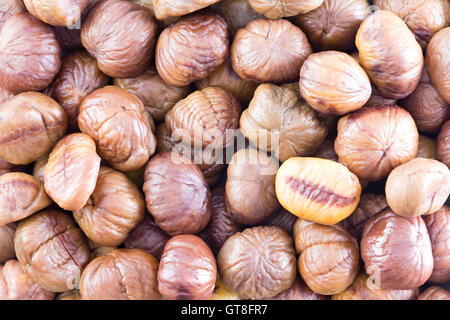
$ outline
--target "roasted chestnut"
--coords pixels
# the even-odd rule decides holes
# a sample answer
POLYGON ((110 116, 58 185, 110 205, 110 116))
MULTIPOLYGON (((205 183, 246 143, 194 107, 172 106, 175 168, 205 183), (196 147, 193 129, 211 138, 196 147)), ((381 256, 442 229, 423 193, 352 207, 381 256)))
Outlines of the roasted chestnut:
POLYGON ((23 1, 21 0, 3 0, 0 4, 0 26, 10 17, 17 14, 22 12, 26 9, 24 9, 23 1))
POLYGON ((34 16, 46 23, 57 26, 70 26, 79 20, 84 10, 88 7, 90 0, 65 1, 53 0, 23 0, 24 3, 28 11, 34 16))
POLYGON ((426 66, 432 83, 438 91, 441 96, 450 104, 450 51, 449 49, 450 27, 447 27, 438 32, 431 40, 427 48, 426 57, 426 66))
POLYGON ((159 20, 164 20, 170 17, 182 16, 201 9, 220 1, 221 0, 153 0, 153 6, 156 18, 159 20))
POLYGON ((423 292, 420 295, 417 300, 450 300, 450 292, 447 290, 438 286, 431 286, 423 292))
POLYGON ((322 4, 324 0, 293 0, 295 1, 287 0, 275 0, 271 1, 263 0, 248 0, 251 6, 257 13, 263 14, 267 17, 271 19, 279 19, 284 17, 288 17, 297 15, 301 13, 306 13, 317 8, 322 4))

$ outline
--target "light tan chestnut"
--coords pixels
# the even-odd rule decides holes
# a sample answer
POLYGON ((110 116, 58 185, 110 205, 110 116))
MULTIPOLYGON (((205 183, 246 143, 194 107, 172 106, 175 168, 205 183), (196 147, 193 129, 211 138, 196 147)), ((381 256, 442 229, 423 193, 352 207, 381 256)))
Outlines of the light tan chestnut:
POLYGON ((82 13, 89 5, 91 1, 89 0, 62 0, 64 1, 56 0, 24 0, 23 2, 30 13, 39 19, 51 25, 60 26, 70 26, 76 23, 80 18, 82 13))
POLYGON ((170 17, 174 17, 186 15, 192 12, 194 12, 209 6, 221 0, 153 0, 153 6, 155 15, 158 20, 164 20, 170 17))

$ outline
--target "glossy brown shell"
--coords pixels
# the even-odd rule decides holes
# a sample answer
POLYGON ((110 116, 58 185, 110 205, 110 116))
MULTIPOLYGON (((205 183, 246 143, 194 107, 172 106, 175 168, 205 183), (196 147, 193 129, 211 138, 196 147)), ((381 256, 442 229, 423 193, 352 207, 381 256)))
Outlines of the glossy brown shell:
POLYGON ((424 216, 423 218, 427 227, 431 242, 433 252, 434 264, 433 272, 428 281, 435 283, 444 284, 450 282, 450 208, 446 205, 443 206, 436 212, 430 215, 424 216))
POLYGON ((67 136, 61 139, 50 154, 49 159, 44 169, 44 186, 47 193, 60 207, 66 210, 78 210, 84 207, 95 187, 100 166, 101 158, 97 155, 94 141, 88 135, 80 133, 76 133, 67 136))
POLYGON ((205 242, 195 235, 186 235, 176 235, 168 241, 165 247, 164 252, 161 258, 158 273, 158 288, 162 295, 167 299, 172 300, 176 299, 187 300, 202 300, 210 298, 214 289, 217 275, 217 270, 216 261, 212 252, 205 242))
POLYGON ((281 18, 295 16, 302 13, 306 13, 317 8, 322 4, 324 0, 274 0, 270 1, 264 0, 249 0, 251 7, 260 14, 264 14, 267 18, 274 19, 279 19, 281 18))
POLYGON ((292 238, 280 228, 276 227, 260 227, 246 228, 243 232, 233 234, 224 244, 218 255, 217 262, 222 280, 226 287, 236 292, 241 299, 257 299, 270 298, 282 292, 292 286, 296 277, 295 254, 292 238))
POLYGON ((438 32, 431 40, 427 48, 426 59, 426 65, 431 81, 440 94, 446 101, 448 103, 450 103, 450 37, 450 27, 447 27, 438 32))
POLYGON ((97 258, 90 262, 83 272, 80 281, 80 293, 83 300, 159 300, 161 296, 158 291, 157 284, 157 278, 158 262, 154 257, 140 249, 116 249, 107 254, 97 258))
POLYGON ((231 51, 230 56, 233 69, 241 78, 259 83, 281 83, 290 82, 298 80, 300 69, 304 61, 312 52, 311 47, 306 36, 301 29, 284 19, 276 20, 257 19, 250 22, 245 28, 241 29, 237 32, 231 47, 231 51))
POLYGON ((450 120, 449 120, 444 123, 444 124, 441 129, 437 138, 437 159, 445 164, 450 168, 450 120))
POLYGON ((397 289, 404 290, 417 288, 425 283, 431 275, 433 268, 433 260, 431 243, 426 226, 421 217, 403 217, 396 214, 388 207, 368 220, 363 231, 361 243, 361 256, 364 263, 367 274, 372 277, 380 288, 385 289, 397 289))
POLYGON ((207 224, 211 216, 211 199, 209 188, 202 173, 198 167, 189 159, 176 153, 164 152, 156 155, 149 162, 145 171, 143 191, 144 191, 147 208, 154 218, 156 223, 166 232, 172 235, 188 233, 199 233, 207 224))
POLYGON ((45 24, 26 12, 23 12, 12 17, 5 22, 0 30, 0 86, 15 94, 31 90, 38 91, 47 87, 51 82, 60 69, 61 63, 61 48, 51 27, 45 24))
POLYGON ((14 238, 16 227, 17 225, 14 223, 13 223, 0 227, 0 264, 1 264, 10 259, 15 257, 14 238))
POLYGON ((45 91, 45 93, 56 100, 64 109, 68 117, 69 126, 72 130, 78 128, 78 117, 80 105, 83 99, 95 90, 108 84, 110 78, 102 73, 98 67, 96 60, 87 53, 83 51, 77 51, 67 56, 63 59, 60 71, 50 86, 45 91))
POLYGON ((70 26, 79 20, 84 10, 88 7, 90 0, 63 0, 65 1, 57 0, 24 0, 23 2, 30 13, 47 24, 59 26, 70 26))
POLYGON ((93 7, 82 24, 81 37, 82 44, 91 55, 96 58, 100 69, 106 74, 112 77, 134 77, 144 72, 150 63, 153 56, 157 27, 151 14, 147 10, 132 2, 119 0, 114 0, 110 1, 102 1, 93 7))
POLYGON ((345 165, 361 179, 366 179, 372 181, 376 181, 387 177, 390 172, 395 167, 416 157, 418 150, 418 141, 419 135, 413 119, 410 114, 403 109, 395 105, 383 105, 385 106, 367 107, 341 118, 338 123, 338 133, 335 143, 335 150, 339 157, 339 162, 345 165))
POLYGON ((0 26, 10 17, 19 13, 23 12, 25 9, 22 0, 3 0, 0 4, 0 26))
POLYGON ((36 214, 20 222, 17 228, 14 241, 16 250, 17 257, 27 275, 41 287, 49 291, 56 292, 63 292, 71 290, 77 287, 79 282, 82 271, 89 261, 89 248, 85 237, 72 218, 68 215, 59 211, 53 210, 46 210, 36 214))
POLYGON ((182 16, 199 10, 209 6, 221 0, 153 0, 153 6, 156 18, 159 20, 163 20, 172 17, 182 16))
POLYGON ((311 290, 301 278, 302 277, 297 277, 294 282, 292 286, 288 289, 267 300, 329 300, 328 296, 318 294, 311 290))
POLYGON ((17 95, 9 99, 1 105, 0 114, 0 157, 8 162, 15 164, 28 164, 36 160, 40 157, 48 153, 55 143, 59 139, 64 135, 67 127, 67 117, 62 107, 53 99, 39 92, 26 92, 17 95))
POLYGON ((78 124, 81 131, 89 135, 96 141, 98 154, 114 168, 121 171, 131 171, 139 169, 146 164, 149 158, 155 152, 156 144, 156 139, 153 133, 153 120, 150 115, 146 112, 143 102, 136 96, 123 89, 113 86, 106 86, 93 92, 86 97, 82 102, 78 119, 78 124))
POLYGON ((365 19, 369 12, 369 4, 367 0, 349 0, 345 1, 339 0, 325 0, 319 7, 312 11, 292 18, 293 23, 299 26, 305 32, 309 39, 313 48, 317 51, 335 50, 344 51, 349 51, 355 47, 355 37, 361 22, 365 19))
POLYGON ((388 11, 380 10, 373 13, 366 18, 361 25, 356 36, 356 45, 359 51, 360 62, 381 95, 387 98, 396 99, 404 98, 414 91, 420 79, 424 62, 422 51, 413 34, 408 28, 406 24, 396 15, 388 11))
POLYGON ((428 288, 423 292, 422 292, 418 298, 418 300, 450 300, 450 292, 447 290, 438 286, 432 286, 428 288))

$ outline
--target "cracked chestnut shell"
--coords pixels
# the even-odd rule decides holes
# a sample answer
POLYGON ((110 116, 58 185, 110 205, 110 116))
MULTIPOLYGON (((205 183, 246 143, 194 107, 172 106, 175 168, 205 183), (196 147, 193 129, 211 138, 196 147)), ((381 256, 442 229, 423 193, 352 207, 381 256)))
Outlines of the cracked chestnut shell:
POLYGON ((0 26, 10 17, 19 13, 23 12, 25 9, 22 0, 3 0, 0 4, 0 26))
POLYGON ((40 181, 28 174, 20 172, 12 172, 0 176, 0 226, 3 226, 12 222, 18 221, 25 218, 46 207, 51 204, 51 200, 44 191, 44 188, 40 181))
POLYGON ((239 119, 241 107, 235 97, 226 91, 218 87, 206 87, 208 88, 193 92, 184 99, 179 101, 165 116, 165 123, 172 135, 180 136, 185 144, 200 145, 204 147, 221 148, 230 145, 234 140, 234 133, 239 127, 239 119))
POLYGON ((249 0, 250 6, 257 12, 264 15, 270 19, 278 19, 286 17, 296 16, 296 15, 309 12, 319 7, 325 0, 275 0, 271 1, 263 0, 249 0))
POLYGON ((47 24, 58 26, 70 26, 76 23, 80 19, 81 15, 90 3, 90 0, 66 0, 62 1, 58 0, 23 0, 24 3, 27 9, 31 14, 47 24))
POLYGON ((83 45, 90 54, 97 59, 100 70, 109 76, 121 78, 134 77, 144 72, 150 63, 153 55, 157 28, 155 21, 150 12, 144 8, 134 3, 128 1, 114 0, 100 2, 93 7, 82 24, 81 35, 81 40, 83 45))
POLYGON ((9 99, 1 105, 0 112, 0 157, 6 161, 15 164, 28 164, 36 160, 40 157, 48 153, 55 143, 59 139, 64 135, 67 127, 67 116, 62 107, 53 99, 39 92, 26 92, 17 95, 9 99))
POLYGON ((288 289, 267 300, 328 300, 330 299, 326 296, 318 294, 311 290, 302 279, 298 276, 295 280, 292 286, 288 289))
POLYGON ((35 214, 20 222, 17 227, 14 240, 17 258, 27 275, 43 289, 53 292, 64 292, 77 288, 82 271, 89 261, 90 253, 86 238, 73 219, 66 214, 55 210, 46 210, 35 214))
POLYGON ((88 264, 81 275, 80 284, 80 292, 82 300, 159 300, 161 296, 158 291, 157 284, 157 279, 158 261, 151 255, 140 249, 116 249, 108 253, 95 259, 88 264))
POLYGON ((436 145, 436 141, 433 139, 427 136, 419 134, 419 144, 417 157, 432 159, 437 159, 436 150, 437 146, 436 145))
POLYGON ((63 59, 60 71, 51 84, 45 91, 46 94, 56 100, 64 109, 68 117, 68 122, 71 129, 78 129, 78 118, 80 105, 83 99, 95 90, 108 84, 110 78, 102 73, 98 67, 96 60, 87 53, 83 51, 77 51, 67 56, 63 59))
POLYGON ((415 158, 399 166, 392 170, 387 179, 385 187, 385 192, 388 205, 396 214, 407 217, 423 215, 434 213, 442 207, 446 201, 450 193, 450 171, 447 166, 437 160, 421 158, 415 158))
POLYGON ((55 294, 40 287, 25 273, 21 265, 16 259, 7 261, 3 266, 0 266, 0 300, 53 300, 55 294))
POLYGON ((294 156, 306 156, 314 154, 318 147, 325 138, 327 134, 327 130, 324 123, 307 103, 299 100, 296 93, 289 89, 270 84, 261 84, 256 90, 254 95, 247 109, 243 111, 240 120, 240 128, 242 133, 250 142, 261 150, 269 151, 280 159, 282 162, 294 156))
POLYGON ((38 91, 48 87, 60 69, 61 63, 61 48, 51 27, 38 20, 27 12, 24 12, 11 17, 5 22, 0 30, 0 86, 15 94, 27 91, 38 91))
POLYGON ((361 190, 361 186, 357 177, 341 164, 334 161, 324 159, 307 157, 293 157, 284 162, 278 170, 275 181, 276 193, 278 200, 285 209, 300 218, 326 225, 332 225, 337 223, 349 216, 356 208, 360 198, 361 190))
POLYGON ((334 146, 340 162, 346 166, 361 179, 373 181, 377 181, 387 177, 393 168, 416 157, 418 150, 418 145, 419 135, 414 120, 408 112, 394 104, 374 107, 367 107, 345 116, 340 119, 338 123, 338 134, 334 146))
POLYGON ((450 120, 449 120, 444 123, 444 124, 441 129, 437 138, 437 147, 436 151, 438 160, 447 165, 447 167, 450 167, 450 120))
POLYGON ((414 1, 392 0, 375 0, 373 4, 377 6, 382 10, 391 11, 404 20, 409 29, 414 33, 417 41, 421 46, 422 48, 426 48, 433 35, 443 28, 447 27, 450 22, 450 6, 448 0, 429 0, 416 2, 414 1))
POLYGON ((275 193, 275 177, 278 167, 278 161, 274 158, 266 154, 255 149, 241 149, 234 154, 228 166, 227 173, 227 178, 225 188, 225 196, 227 209, 233 220, 239 223, 248 225, 260 223, 270 216, 273 212, 277 210, 280 206, 275 193))
POLYGON ((426 57, 426 66, 432 83, 438 91, 442 98, 443 98, 450 104, 450 43, 450 27, 448 27, 443 29, 433 36, 427 48, 426 57))
POLYGON ((84 207, 73 212, 75 220, 89 239, 102 246, 118 246, 126 239, 130 231, 134 229, 144 217, 145 211, 145 203, 144 198, 134 183, 123 173, 107 167, 101 167, 99 171, 95 189, 84 207))
POLYGON ((153 0, 153 6, 156 18, 159 20, 164 20, 170 17, 174 17, 183 16, 207 7, 211 5, 220 1, 221 0, 153 0))
POLYGON ((106 86, 93 92, 86 97, 82 102, 78 119, 78 124, 81 132, 85 133, 94 139, 97 145, 98 154, 114 168, 121 171, 133 171, 139 169, 147 163, 150 156, 154 154, 156 146, 156 139, 153 133, 154 124, 152 118, 147 112, 142 101, 135 95, 115 86, 106 86))
POLYGON ((444 284, 450 281, 450 209, 447 205, 443 205, 439 210, 432 214, 423 217, 425 223, 427 227, 430 238, 432 249, 433 250, 434 266, 433 271, 428 281, 433 283, 444 284))
POLYGON ((363 230, 361 245, 361 256, 364 263, 367 274, 373 278, 381 289, 397 289, 402 290, 418 288, 426 282, 432 273, 433 267, 433 259, 431 243, 425 223, 420 216, 414 217, 403 217, 396 214, 388 207, 368 220, 363 230))
POLYGON ((292 82, 298 80, 301 67, 306 58, 313 52, 306 36, 301 29, 297 27, 288 21, 283 19, 275 20, 257 19, 252 21, 244 28, 239 30, 236 34, 232 44, 230 56, 233 69, 242 79, 260 83, 281 83, 292 82))
POLYGON ((236 292, 241 299, 257 299, 270 298, 290 288, 296 277, 296 261, 292 238, 284 231, 281 228, 272 226, 268 227, 257 226, 259 227, 248 228, 241 232, 235 234, 226 241, 220 251, 217 260, 220 275, 223 282, 226 287, 236 292))
POLYGON ((15 257, 14 238, 16 227, 17 226, 15 223, 11 223, 4 226, 0 227, 0 264, 10 259, 15 257))
POLYGON ((365 19, 369 12, 369 4, 367 0, 349 0, 345 1, 339 0, 325 0, 319 7, 309 12, 292 18, 293 23, 299 26, 306 34, 313 48, 317 51, 335 50, 342 51, 349 51, 355 47, 355 37, 361 22, 365 19))
POLYGON ((147 208, 154 218, 159 227, 169 234, 174 235, 188 233, 198 233, 206 226, 211 216, 211 197, 209 188, 201 171, 190 159, 176 153, 165 152, 158 154, 151 159, 148 164, 145 171, 143 188, 147 208))
POLYGON ((349 286, 355 279, 359 270, 359 248, 357 240, 340 224, 332 225, 328 226, 302 219, 298 219, 294 226, 294 238, 296 251, 299 255, 298 262, 298 269, 307 286, 316 293, 324 295, 331 295, 339 293, 349 286))
POLYGON ((387 98, 396 99, 404 98, 413 92, 420 80, 424 63, 422 49, 415 39, 414 35, 400 17, 389 11, 379 10, 368 16, 362 23, 356 35, 356 45, 358 49, 360 62, 381 95, 387 98))
POLYGON ((43 174, 45 191, 60 207, 66 210, 78 210, 84 207, 95 187, 98 175, 101 160, 96 152, 95 143, 88 135, 81 133, 74 133, 61 139, 50 154, 48 161, 45 165, 43 174))
POLYGON ((418 300, 450 300, 450 292, 447 290, 441 287, 437 286, 431 286, 421 293, 417 299, 418 300))
POLYGON ((304 62, 300 72, 299 86, 301 95, 312 108, 321 113, 342 115, 360 109, 368 101, 371 95, 371 86, 369 78, 362 67, 349 55, 345 53, 336 51, 326 51, 310 55, 304 62))
POLYGON ((217 268, 216 261, 212 252, 208 246, 199 236, 185 234, 172 237, 167 243, 160 261, 158 273, 158 289, 165 298, 171 300, 177 299, 186 300, 204 300, 210 298, 214 289, 217 276, 217 268))

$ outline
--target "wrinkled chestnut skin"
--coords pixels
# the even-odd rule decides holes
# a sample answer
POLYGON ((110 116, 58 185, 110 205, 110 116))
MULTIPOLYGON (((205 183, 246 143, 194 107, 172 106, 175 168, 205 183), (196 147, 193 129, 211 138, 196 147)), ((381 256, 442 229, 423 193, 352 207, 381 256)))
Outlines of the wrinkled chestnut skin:
POLYGON ((397 102, 397 100, 393 99, 389 99, 384 97, 379 94, 375 86, 372 83, 372 91, 371 96, 367 102, 366 101, 365 107, 377 106, 382 105, 395 105, 397 102))
POLYGON ((30 175, 22 172, 15 173, 8 173, 0 176, 0 226, 3 226, 12 222, 18 221, 25 218, 42 209, 50 205, 51 201, 45 192, 42 184, 37 179, 30 175))
POLYGON ((226 189, 225 193, 227 209, 233 220, 241 224, 256 224, 263 221, 279 208, 280 206, 275 193, 275 177, 278 166, 276 159, 254 149, 242 149, 234 154, 228 166, 227 172, 226 189))
POLYGON ((46 210, 33 215, 19 223, 16 232, 14 240, 17 257, 27 275, 41 287, 46 290, 53 292, 64 292, 77 288, 82 271, 89 261, 89 248, 85 237, 72 218, 68 215, 59 211, 53 210, 46 210))
POLYGON ((241 299, 259 299, 270 298, 290 288, 296 278, 295 253, 292 238, 284 231, 281 228, 272 226, 268 227, 257 226, 259 227, 247 228, 242 232, 234 234, 224 244, 218 255, 217 261, 220 275, 225 286, 230 289, 236 292, 241 299))
POLYGON ((186 233, 199 233, 207 224, 211 216, 211 197, 209 188, 201 171, 190 159, 176 153, 165 152, 158 154, 151 159, 148 164, 144 176, 144 183, 143 188, 147 208, 154 218, 159 227, 169 234, 174 235, 186 233))
POLYGON ((20 263, 16 259, 7 261, 3 266, 0 266, 0 300, 53 300, 55 293, 43 289, 30 278, 24 271, 20 263))
POLYGON ((369 12, 369 4, 367 0, 325 0, 318 8, 305 14, 298 15, 292 19, 293 23, 299 26, 305 32, 309 39, 313 48, 317 51, 335 50, 342 51, 347 51, 352 50, 355 46, 354 42, 356 34, 361 23, 365 19, 369 12))
POLYGON ((72 51, 77 50, 82 48, 81 37, 81 29, 77 28, 74 29, 66 27, 53 27, 57 39, 62 49, 66 51, 72 51))
POLYGON ((433 268, 433 260, 431 243, 427 229, 425 224, 420 216, 414 217, 403 217, 396 214, 388 207, 372 217, 367 221, 363 231, 361 243, 361 256, 364 263, 367 274, 373 278, 381 289, 395 289, 404 290, 417 288, 425 283, 431 275, 433 268))
POLYGON ((358 206, 355 210, 349 217, 342 221, 342 225, 359 241, 361 238, 362 232, 366 222, 371 217, 388 206, 385 196, 381 194, 369 193, 362 193, 358 206))
POLYGON ((419 135, 414 121, 410 114, 403 109, 395 105, 383 105, 385 106, 367 107, 341 118, 338 123, 338 134, 334 146, 340 162, 346 166, 361 179, 376 181, 386 178, 393 168, 416 157, 418 150, 418 145, 419 135))
POLYGON ((4 226, 0 227, 0 264, 10 259, 15 257, 14 238, 16 228, 16 224, 15 223, 11 223, 4 226))
POLYGON ((334 149, 334 140, 328 138, 323 141, 323 142, 319 147, 319 148, 315 154, 314 157, 331 160, 334 161, 338 162, 338 157, 334 149))
POLYGON ((215 255, 217 255, 223 245, 228 238, 241 230, 241 225, 233 220, 231 216, 227 211, 225 196, 225 190, 222 186, 211 190, 211 202, 212 212, 210 220, 207 226, 198 234, 209 246, 215 255))
POLYGON ((447 165, 447 167, 450 167, 450 120, 449 120, 444 123, 444 124, 441 129, 437 138, 437 149, 436 151, 438 160, 447 165))
POLYGON ((78 124, 80 131, 89 135, 96 141, 98 154, 114 168, 118 170, 127 172, 137 170, 146 164, 149 158, 155 152, 156 144, 156 139, 153 133, 153 129, 154 125, 152 117, 146 112, 143 102, 135 95, 123 89, 113 86, 106 86, 93 92, 86 97, 82 102, 78 119, 78 124))
POLYGON ((444 284, 450 281, 450 209, 447 205, 443 205, 441 209, 434 213, 423 217, 424 220, 427 227, 431 242, 433 252, 434 264, 433 272, 428 281, 433 283, 444 284))
POLYGON ((0 87, 0 105, 11 97, 13 96, 13 94, 5 89, 0 87))
POLYGON ((3 0, 0 4, 0 26, 10 17, 24 11, 24 7, 23 2, 22 0, 3 0))
POLYGON ((233 291, 227 288, 220 279, 218 275, 217 277, 215 287, 212 294, 211 298, 208 300, 240 300, 238 295, 233 291))
POLYGON ((421 46, 422 48, 426 48, 434 34, 443 28, 447 27, 450 22, 450 6, 448 0, 430 0, 415 2, 417 1, 389 0, 374 0, 374 5, 378 6, 381 10, 391 11, 403 19, 409 28, 415 35, 417 41, 421 46))
POLYGON ((298 218, 297 217, 286 210, 284 208, 280 207, 278 210, 273 213, 265 220, 260 223, 260 225, 267 226, 276 226, 281 228, 285 231, 290 235, 294 234, 293 233, 293 229, 294 225, 298 218))
POLYGON ((371 93, 371 85, 368 77, 363 68, 349 55, 345 53, 336 51, 326 51, 312 54, 306 59, 301 69, 299 82, 300 92, 302 96, 316 111, 327 114, 333 114, 342 115, 359 109, 369 100, 371 93))
POLYGON ((279 83, 292 82, 298 80, 301 67, 304 61, 312 52, 309 42, 302 30, 286 20, 282 19, 278 20, 257 19, 252 21, 244 28, 239 30, 236 34, 232 44, 230 56, 233 69, 242 79, 252 81, 258 83, 268 83, 266 82, 279 83))
POLYGON ((431 286, 423 292, 421 293, 417 299, 418 300, 450 300, 450 292, 438 286, 431 286))
POLYGON ((48 155, 46 155, 42 157, 35 161, 33 169, 33 174, 34 178, 38 181, 43 185, 44 185, 44 168, 48 161, 48 155))
POLYGON ((426 66, 432 83, 438 91, 442 98, 443 98, 450 104, 450 43, 449 39, 450 37, 450 27, 447 27, 438 32, 431 40, 427 48, 426 57, 426 66))
POLYGON ((185 235, 176 235, 168 241, 165 247, 164 252, 161 258, 158 273, 158 287, 160 292, 166 299, 173 300, 202 300, 210 298, 214 289, 217 275, 217 270, 216 261, 212 252, 205 242, 195 235, 185 235))
POLYGON ((432 159, 437 159, 436 148, 436 141, 429 137, 424 135, 419 135, 419 144, 417 157, 432 159))
POLYGON ((95 5, 90 11, 82 25, 81 34, 81 40, 83 45, 90 54, 97 59, 100 70, 111 77, 122 78, 135 77, 144 72, 148 66, 153 56, 157 27, 151 14, 145 9, 134 3, 127 1, 115 0, 103 1, 95 5))
POLYGON ((379 10, 368 16, 362 23, 356 35, 356 45, 359 51, 359 58, 360 62, 381 95, 387 98, 396 99, 404 98, 414 91, 421 77, 424 61, 421 47, 417 42, 413 34, 408 28, 401 18, 389 11, 379 10))
POLYGON ((292 286, 288 289, 273 297, 267 300, 329 300, 328 296, 321 295, 316 293, 311 290, 301 278, 302 277, 297 277, 294 282, 292 286))
POLYGON ((141 249, 145 251, 153 256, 157 259, 160 260, 165 246, 167 242, 171 237, 158 226, 150 214, 146 214, 143 220, 139 223, 137 227, 129 233, 129 235, 125 241, 123 245, 127 248, 132 248, 141 249))
POLYGON ((407 97, 399 102, 399 105, 405 108, 411 115, 414 119, 417 127, 419 131, 427 133, 434 133, 438 131, 442 125, 450 116, 450 106, 440 95, 436 89, 431 83, 426 68, 424 68, 420 82, 414 91, 407 97))
POLYGON ((59 70, 61 65, 61 48, 51 27, 45 24, 25 11, 10 18, 5 22, 0 30, 0 86, 15 94, 27 91, 38 91, 48 87, 59 70))
POLYGON ((186 15, 192 12, 194 12, 207 7, 221 0, 153 0, 154 4, 153 4, 155 15, 158 20, 164 20, 170 17, 174 17, 186 15))
POLYGON ((146 109, 156 122, 162 122, 166 113, 180 100, 186 97, 190 91, 188 86, 182 87, 177 87, 166 83, 158 74, 154 68, 152 68, 147 70, 142 74, 134 78, 118 78, 114 79, 114 85, 126 90, 140 98, 144 104, 146 109))
POLYGON ((276 0, 272 1, 262 0, 248 0, 251 6, 257 13, 264 14, 267 18, 274 19, 279 19, 281 18, 295 16, 302 13, 306 13, 313 10, 317 8, 322 4, 324 0, 276 0))
POLYGON ((14 165, 10 163, 9 163, 1 158, 0 159, 0 176, 10 172, 19 172, 23 171, 26 167, 22 166, 14 165))
POLYGON ((295 247, 299 255, 298 262, 298 269, 303 279, 311 290, 318 294, 329 295, 337 294, 349 286, 355 279, 359 270, 359 247, 357 241, 342 225, 338 224, 327 226, 301 219, 298 219, 294 226, 294 235, 295 247))
POLYGON ((252 98, 257 87, 257 84, 253 83, 254 82, 244 80, 237 75, 232 68, 231 62, 228 58, 219 68, 210 74, 207 78, 200 80, 195 83, 197 89, 199 90, 203 89, 207 87, 219 87, 225 90, 233 95, 241 104, 246 105, 249 103, 252 98))
POLYGON ((296 156, 306 156, 314 154, 316 150, 325 138, 327 134, 327 130, 324 123, 307 103, 299 100, 295 92, 289 89, 270 84, 261 84, 256 90, 254 96, 247 109, 243 111, 240 120, 240 128, 243 134, 250 142, 261 150, 270 151, 283 162, 289 158, 296 156))
POLYGON ((66 210, 78 210, 84 207, 95 187, 100 166, 101 158, 97 155, 94 142, 88 135, 81 133, 76 133, 67 136, 61 139, 50 154, 48 161, 44 168, 44 186, 47 193, 60 207, 66 210))
POLYGON ((127 178, 124 174, 108 167, 101 167, 99 171, 96 186, 85 206, 81 209, 73 212, 75 220, 89 239, 103 246, 119 246, 127 237, 129 232, 135 228, 143 218, 145 213, 145 202, 143 196, 133 182, 127 178))
POLYGON ((366 274, 362 272, 356 278, 352 285, 351 285, 343 291, 337 294, 332 296, 332 300, 416 300, 418 293, 418 289, 402 290, 386 290, 380 289, 377 285, 375 281, 366 274))
POLYGON ((170 132, 182 138, 185 144, 200 145, 204 147, 222 148, 233 142, 234 137, 233 134, 227 134, 227 131, 233 131, 238 130, 241 107, 236 98, 224 90, 218 87, 209 87, 192 93, 184 99, 179 101, 166 115, 165 120, 166 125, 170 132))
POLYGON ((24 3, 28 11, 34 16, 48 24, 58 26, 70 26, 79 20, 84 10, 88 7, 90 0, 63 0, 65 1, 57 0, 23 0, 24 3))
POLYGON ((15 164, 28 164, 49 152, 54 143, 63 136, 67 127, 67 117, 62 107, 55 101, 51 98, 39 92, 26 92, 17 95, 9 99, 1 105, 0 112, 0 157, 6 161, 15 164))
POLYGON ((386 181, 385 192, 388 205, 396 214, 407 217, 419 216, 433 213, 440 209, 450 195, 450 171, 447 166, 437 160, 421 158, 415 158, 393 169, 386 181))
POLYGON ((107 254, 95 259, 88 264, 81 275, 80 284, 80 292, 82 300, 159 300, 161 296, 158 291, 157 284, 157 278, 158 262, 154 257, 142 250, 138 249, 116 249, 107 254))
POLYGON ((109 79, 106 75, 102 73, 98 67, 96 60, 84 51, 77 51, 67 56, 63 59, 60 71, 49 88, 45 89, 46 94, 56 100, 64 109, 68 117, 69 127, 76 130, 78 126, 78 117, 80 105, 83 99, 95 90, 108 84, 109 79))

